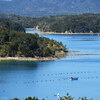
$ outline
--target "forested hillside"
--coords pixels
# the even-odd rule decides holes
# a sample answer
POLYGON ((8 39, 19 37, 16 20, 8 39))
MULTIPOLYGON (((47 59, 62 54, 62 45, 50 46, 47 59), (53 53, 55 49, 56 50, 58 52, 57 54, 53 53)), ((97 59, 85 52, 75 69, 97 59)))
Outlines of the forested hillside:
POLYGON ((58 33, 65 32, 80 33, 87 33, 91 32, 96 33, 100 33, 100 14, 83 14, 81 15, 61 15, 57 16, 41 17, 37 18, 29 17, 24 17, 16 15, 0 15, 1 18, 5 18, 3 17, 13 20, 13 21, 18 23, 20 24, 25 28, 29 28, 36 27, 38 25, 40 30, 44 32, 60 32, 58 33))
POLYGON ((17 23, 14 22, 8 19, 0 18, 0 57, 37 57, 35 56, 41 57, 54 56, 56 51, 58 52, 63 51, 63 52, 66 51, 65 45, 64 47, 61 42, 56 42, 58 41, 48 39, 48 38, 41 37, 40 38, 38 34, 26 34, 24 31, 23 27, 17 23))
POLYGON ((0 0, 0 13, 3 14, 9 14, 7 13, 11 14, 11 13, 27 16, 35 16, 33 17, 41 16, 56 15, 71 14, 75 14, 90 13, 100 13, 100 0, 0 0))
POLYGON ((8 29, 9 30, 20 31, 24 31, 24 29, 19 23, 15 23, 15 22, 8 20, 10 19, 4 18, 0 18, 0 30, 4 30, 8 29))

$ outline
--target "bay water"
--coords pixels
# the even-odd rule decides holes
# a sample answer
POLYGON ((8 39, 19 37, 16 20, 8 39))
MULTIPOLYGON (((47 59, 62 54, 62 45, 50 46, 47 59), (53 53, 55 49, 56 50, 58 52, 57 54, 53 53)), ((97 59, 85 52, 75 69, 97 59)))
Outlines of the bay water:
POLYGON ((56 40, 63 43, 71 53, 67 55, 63 58, 58 60, 46 62, 36 62, 38 63, 32 62, 23 62, 19 61, 15 62, 0 62, 0 100, 9 100, 13 98, 17 97, 23 100, 27 97, 31 96, 32 97, 34 96, 39 98, 41 100, 43 97, 47 100, 58 100, 57 93, 59 93, 61 97, 62 96, 66 95, 68 93, 74 97, 75 97, 75 100, 79 97, 83 97, 87 96, 89 98, 93 98, 93 100, 100 100, 100 51, 100 36, 96 35, 43 35, 43 34, 39 36, 41 36, 56 40), (71 81, 67 79, 70 77, 78 77, 78 80, 74 81, 71 81))

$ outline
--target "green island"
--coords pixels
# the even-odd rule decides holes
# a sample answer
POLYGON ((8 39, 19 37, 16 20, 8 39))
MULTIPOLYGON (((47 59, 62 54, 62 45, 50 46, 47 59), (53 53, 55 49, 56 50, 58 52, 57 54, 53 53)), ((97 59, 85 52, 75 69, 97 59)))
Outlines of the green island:
POLYGON ((87 14, 73 15, 59 15, 55 16, 41 17, 36 18, 30 17, 21 16, 13 14, 4 15, 0 15, 1 18, 7 18, 13 20, 13 21, 18 23, 22 25, 25 28, 34 28, 32 27, 36 28, 34 27, 39 26, 39 28, 42 34, 43 33, 48 33, 46 34, 51 33, 51 34, 53 33, 58 34, 56 33, 62 34, 60 33, 65 34, 83 34, 81 33, 86 34, 99 34, 100 32, 100 14, 95 14, 85 13, 87 14))
POLYGON ((54 41, 56 40, 51 40, 47 38, 43 37, 39 37, 39 35, 37 34, 26 34, 24 28, 18 23, 17 23, 5 18, 0 18, 0 60, 9 60, 7 61, 14 60, 23 60, 38 61, 36 60, 43 61, 41 60, 45 61, 58 59, 56 55, 54 54, 61 54, 67 51, 66 47, 60 42, 54 41))
MULTIPOLYGON (((58 100, 75 100, 73 96, 72 98, 71 94, 70 96, 69 93, 66 94, 68 95, 61 97, 59 95, 58 100)), ((40 100, 36 97, 27 97, 29 98, 25 98, 25 100, 40 100)), ((76 100, 92 100, 94 99, 89 99, 86 97, 80 97, 76 100)), ((18 98, 13 98, 15 99, 10 99, 13 100, 22 100, 18 98)), ((47 100, 43 98, 42 100, 47 100)))

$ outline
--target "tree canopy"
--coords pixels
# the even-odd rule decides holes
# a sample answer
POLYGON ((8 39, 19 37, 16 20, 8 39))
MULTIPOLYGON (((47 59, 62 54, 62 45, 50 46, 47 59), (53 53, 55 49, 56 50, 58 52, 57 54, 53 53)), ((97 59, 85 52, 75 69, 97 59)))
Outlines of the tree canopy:
POLYGON ((42 57, 52 56, 55 55, 56 50, 57 51, 66 51, 65 45, 64 47, 61 42, 56 42, 58 41, 48 39, 48 38, 41 37, 40 38, 38 34, 26 34, 24 31, 23 27, 16 23, 9 20, 9 21, 5 19, 3 19, 0 24, 0 52, 0 57, 17 57, 15 56, 24 57, 33 57, 37 56, 42 57))
POLYGON ((25 28, 29 28, 36 27, 38 25, 40 30, 44 32, 60 32, 58 33, 65 32, 81 33, 87 33, 91 32, 96 33, 100 33, 100 14, 84 14, 80 15, 82 14, 78 15, 64 15, 54 16, 42 17, 36 18, 28 17, 24 17, 12 14, 10 15, 1 15, 1 19, 3 17, 13 20, 13 21, 18 23, 22 25, 25 28))
MULTIPOLYGON (((62 97, 58 97, 60 98, 57 100, 75 100, 74 97, 70 96, 68 92, 67 95, 62 97)), ((35 97, 31 98, 33 97, 27 97, 29 98, 25 98, 25 100, 39 100, 39 99, 35 97)), ((89 99, 86 97, 80 97, 76 100, 92 100, 94 99, 89 99)), ((19 100, 21 99, 15 98, 12 100, 19 100)), ((44 98, 41 100, 46 100, 44 98)))

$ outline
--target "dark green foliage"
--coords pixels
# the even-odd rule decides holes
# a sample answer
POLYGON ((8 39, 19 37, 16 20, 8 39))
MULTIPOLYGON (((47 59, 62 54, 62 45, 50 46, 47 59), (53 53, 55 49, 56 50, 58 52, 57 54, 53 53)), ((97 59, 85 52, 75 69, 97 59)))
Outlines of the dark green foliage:
POLYGON ((19 23, 12 21, 8 19, 2 18, 0 18, 0 31, 14 30, 15 31, 24 31, 24 29, 19 23))
MULTIPOLYGON (((60 100, 75 100, 74 97, 70 96, 68 92, 67 95, 67 96, 60 97, 60 100)), ((80 98, 80 96, 78 100, 94 100, 92 99, 87 99, 87 97, 84 97, 80 98)))
POLYGON ((0 32, 0 57, 19 57, 17 56, 22 57, 33 57, 37 56, 42 57, 52 56, 55 55, 56 50, 57 51, 63 51, 67 50, 65 48, 65 46, 61 45, 63 44, 56 41, 48 39, 48 38, 41 37, 40 38, 38 34, 27 34, 22 31, 16 31, 16 28, 15 31, 6 26, 3 26, 0 32))
POLYGON ((74 98, 67 93, 67 96, 61 97, 60 96, 60 100, 74 100, 74 98))
POLYGON ((21 99, 15 98, 12 100, 19 100, 21 99))
POLYGON ((39 26, 41 31, 47 32, 51 31, 49 32, 60 32, 58 33, 65 32, 79 33, 83 32, 81 33, 90 33, 88 32, 99 33, 100 31, 100 14, 84 14, 82 15, 71 15, 57 16, 53 16, 46 18, 42 18, 44 19, 42 22, 42 19, 40 23, 39 21, 39 26))
MULTIPOLYGON (((67 95, 59 98, 58 100, 75 100, 74 97, 70 96, 68 92, 67 95)), ((25 100, 39 100, 39 99, 35 97, 31 98, 33 97, 27 97, 29 98, 25 98, 25 100)), ((92 99, 87 99, 89 98, 85 97, 80 98, 79 96, 78 100, 94 100, 92 99)), ((14 99, 12 100, 21 100, 16 98, 14 99)), ((41 100, 46 100, 44 98, 41 100)))
POLYGON ((100 33, 100 14, 83 14, 81 15, 67 15, 57 16, 41 17, 37 18, 27 17, 23 17, 16 15, 1 15, 1 17, 9 18, 10 19, 20 24, 25 28, 34 27, 38 25, 39 25, 40 30, 44 32, 57 32, 62 33, 60 32, 64 32, 68 31, 67 32, 79 33, 83 32, 81 33, 87 33, 91 32, 96 33, 100 33))
POLYGON ((33 97, 29 97, 24 100, 39 100, 39 99, 35 97, 31 98, 33 97))

